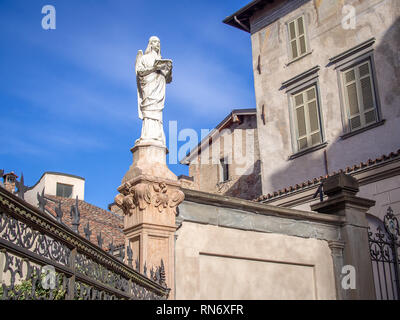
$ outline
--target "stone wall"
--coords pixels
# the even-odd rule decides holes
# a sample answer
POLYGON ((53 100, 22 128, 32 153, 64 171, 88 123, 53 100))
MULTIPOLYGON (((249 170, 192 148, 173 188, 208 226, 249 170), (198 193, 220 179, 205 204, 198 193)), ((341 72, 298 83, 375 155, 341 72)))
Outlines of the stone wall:
POLYGON ((181 223, 176 233, 175 258, 176 299, 336 299, 334 267, 329 243, 340 239, 338 224, 342 221, 339 217, 289 209, 280 208, 232 198, 185 190, 186 200, 180 205, 177 220, 181 223))

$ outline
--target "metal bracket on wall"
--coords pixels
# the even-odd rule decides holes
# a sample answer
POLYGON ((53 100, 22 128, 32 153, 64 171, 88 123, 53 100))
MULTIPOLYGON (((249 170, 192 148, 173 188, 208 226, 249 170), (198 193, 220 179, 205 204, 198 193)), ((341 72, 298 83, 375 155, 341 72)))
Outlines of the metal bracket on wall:
POLYGON ((265 110, 265 106, 263 103, 262 108, 261 118, 263 121, 264 126, 266 123, 265 110))

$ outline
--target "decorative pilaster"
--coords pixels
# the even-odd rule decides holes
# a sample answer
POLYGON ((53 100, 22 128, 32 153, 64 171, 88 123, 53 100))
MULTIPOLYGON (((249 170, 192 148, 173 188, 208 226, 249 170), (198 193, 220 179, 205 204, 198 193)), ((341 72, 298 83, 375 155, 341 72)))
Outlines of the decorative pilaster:
POLYGON ((332 241, 328 241, 329 248, 331 249, 331 254, 333 262, 334 271, 335 279, 335 283, 337 298, 338 300, 342 300, 343 298, 342 294, 341 281, 342 280, 341 273, 343 266, 343 252, 345 245, 346 244, 342 241, 336 240, 337 241, 330 240, 332 241))

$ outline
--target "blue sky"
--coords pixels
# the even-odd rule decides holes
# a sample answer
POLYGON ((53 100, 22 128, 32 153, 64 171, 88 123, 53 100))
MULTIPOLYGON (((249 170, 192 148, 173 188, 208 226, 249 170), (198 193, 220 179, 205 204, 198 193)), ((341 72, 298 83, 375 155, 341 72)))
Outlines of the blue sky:
MULTIPOLYGON (((122 178, 132 161, 130 149, 140 134, 141 122, 138 118, 134 63, 138 49, 145 50, 149 36, 156 35, 160 38, 162 57, 173 60, 173 82, 167 86, 164 114, 164 129, 168 139, 168 121, 177 120, 178 130, 191 127, 200 133, 200 129, 213 129, 233 108, 255 108, 254 89, 251 58, 250 34, 221 23, 223 19, 247 4, 250 0, 154 1, 110 0, 0 0, 0 68, 1 72, 0 85, 1 127, 0 169, 24 173, 25 183, 30 186, 38 180, 44 171, 57 171, 85 177, 85 200, 103 208, 113 201, 122 178), (42 7, 48 4, 56 8, 56 30, 42 30, 42 7)), ((176 175, 188 174, 188 167, 181 165, 168 165, 176 175)))

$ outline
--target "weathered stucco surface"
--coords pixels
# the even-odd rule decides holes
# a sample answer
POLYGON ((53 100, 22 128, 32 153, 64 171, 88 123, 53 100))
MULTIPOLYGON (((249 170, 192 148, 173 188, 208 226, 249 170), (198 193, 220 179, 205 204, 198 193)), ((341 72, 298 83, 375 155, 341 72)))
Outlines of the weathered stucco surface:
POLYGON ((253 199, 260 195, 262 190, 261 185, 260 162, 259 145, 257 130, 257 123, 255 115, 238 115, 239 121, 231 123, 227 128, 223 129, 218 137, 213 138, 212 142, 209 147, 205 147, 196 159, 190 162, 189 169, 189 176, 194 177, 193 188, 198 190, 211 192, 248 199, 253 199), (221 183, 221 172, 219 163, 220 159, 225 157, 229 159, 229 180, 221 183))
POLYGON ((75 177, 69 175, 46 172, 32 189, 28 190, 25 194, 25 200, 31 204, 37 207, 37 192, 41 193, 44 188, 45 194, 50 195, 56 195, 57 187, 57 183, 60 183, 73 186, 72 190, 72 194, 71 198, 75 198, 78 196, 78 200, 84 200, 85 180, 81 178, 75 177))
POLYGON ((186 199, 179 207, 177 222, 181 224, 176 233, 177 237, 175 244, 176 299, 336 299, 333 259, 328 242, 340 240, 340 217, 257 204, 243 200, 185 190, 186 199))
POLYGON ((336 298, 331 252, 326 241, 314 239, 307 239, 279 234, 254 232, 189 222, 184 222, 177 233, 176 248, 176 299, 332 299, 336 298))
MULTIPOLYGON (((327 170, 332 172, 397 150, 399 146, 400 128, 400 89, 398 85, 400 81, 400 1, 394 0, 345 1, 356 8, 356 28, 346 30, 341 27, 343 1, 320 0, 307 2, 302 6, 251 35, 253 58, 253 65, 257 110, 258 131, 260 143, 261 166, 263 194, 277 190, 325 174, 327 170), (339 137, 344 133, 337 72, 332 65, 328 65, 329 59, 374 37, 373 54, 375 62, 377 83, 382 119, 387 121, 382 125, 345 139, 339 137), (323 130, 328 145, 323 149, 312 152, 291 160, 287 159, 293 154, 287 93, 281 89, 282 83, 312 68, 319 65, 318 79, 320 91, 320 104, 323 130), (311 53, 295 62, 288 64, 287 31, 286 23, 302 14, 305 14, 310 49, 311 53), (263 104, 265 107, 266 123, 264 126, 261 115, 263 104), (324 163, 324 150, 327 154, 327 169, 324 163), (257 71, 259 55, 261 74, 257 71)), ((264 12, 260 12, 252 18, 253 22, 263 16, 264 12)))

